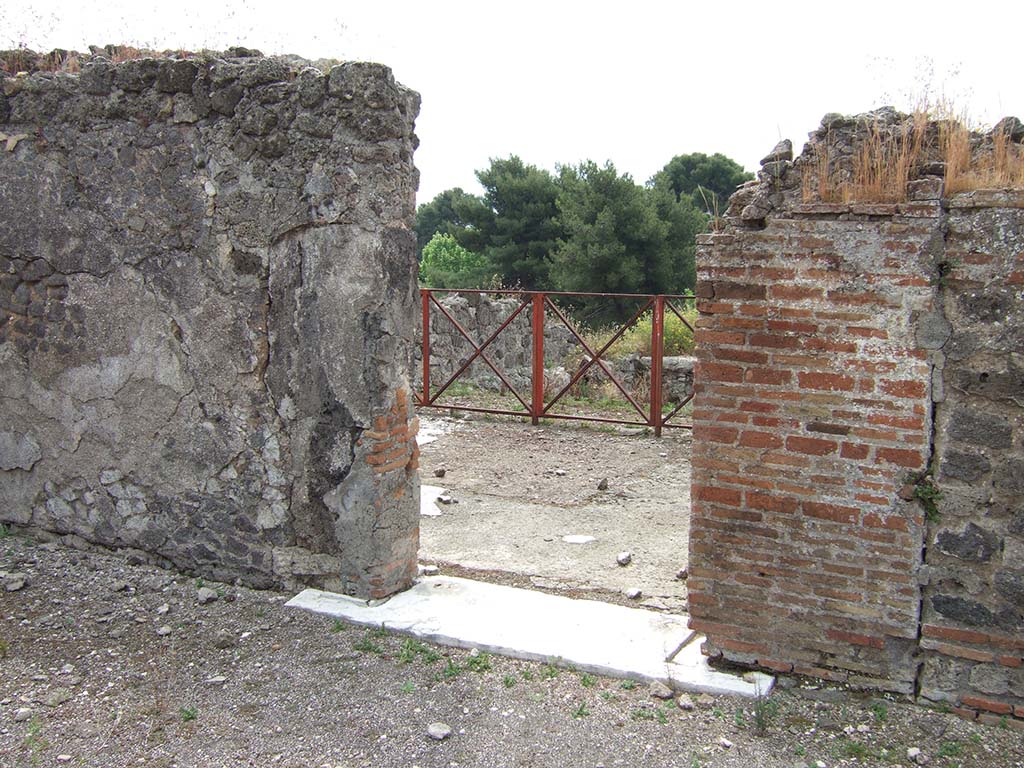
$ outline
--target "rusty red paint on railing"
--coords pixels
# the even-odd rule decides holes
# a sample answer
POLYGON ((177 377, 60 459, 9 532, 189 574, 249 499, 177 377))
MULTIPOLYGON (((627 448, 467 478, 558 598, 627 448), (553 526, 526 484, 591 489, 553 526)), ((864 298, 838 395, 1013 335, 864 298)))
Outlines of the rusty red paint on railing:
POLYGON ((616 294, 580 292, 536 292, 516 290, 458 289, 421 289, 423 334, 422 345, 422 391, 415 397, 420 407, 456 408, 464 411, 530 417, 534 426, 543 418, 601 422, 652 427, 656 436, 660 437, 663 427, 691 428, 689 424, 668 424, 693 397, 692 392, 667 415, 662 412, 662 399, 665 310, 670 310, 692 333, 693 327, 672 302, 694 300, 694 295, 616 294), (601 358, 648 310, 652 311, 651 397, 649 411, 645 411, 601 358), (625 324, 621 325, 609 340, 595 352, 550 297, 581 297, 643 300, 643 304, 625 324), (554 413, 551 409, 596 363, 644 421, 554 413), (494 294, 523 297, 518 306, 483 343, 478 344, 436 297, 437 293, 478 294, 494 294), (515 389, 504 374, 486 354, 486 349, 528 306, 531 307, 531 389, 529 401, 515 389), (544 399, 544 327, 548 307, 589 355, 589 359, 574 373, 569 382, 549 402, 544 399), (444 404, 436 401, 478 358, 488 366, 523 407, 525 411, 444 404), (431 393, 430 368, 431 307, 436 308, 471 346, 474 351, 439 389, 431 393))

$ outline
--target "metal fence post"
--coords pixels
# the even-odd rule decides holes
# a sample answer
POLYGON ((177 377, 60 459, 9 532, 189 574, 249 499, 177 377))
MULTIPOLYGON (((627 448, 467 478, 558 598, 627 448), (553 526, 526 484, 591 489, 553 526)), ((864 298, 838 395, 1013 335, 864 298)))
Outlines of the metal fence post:
POLYGON ((422 393, 421 404, 430 405, 430 298, 430 290, 421 288, 422 314, 422 362, 423 366, 422 383, 422 393))
POLYGON ((664 296, 657 295, 654 302, 652 321, 651 360, 650 424, 653 428, 656 437, 660 437, 662 430, 662 379, 664 344, 664 296))
POLYGON ((545 297, 543 293, 533 293, 532 298, 532 369, 531 378, 532 390, 531 413, 531 423, 537 426, 544 409, 544 329, 545 297))

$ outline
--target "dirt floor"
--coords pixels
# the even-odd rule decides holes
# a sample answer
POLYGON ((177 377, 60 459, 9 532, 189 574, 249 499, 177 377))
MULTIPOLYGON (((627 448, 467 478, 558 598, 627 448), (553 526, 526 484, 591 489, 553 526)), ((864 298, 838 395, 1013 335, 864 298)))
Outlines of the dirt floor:
POLYGON ((659 440, 641 430, 566 423, 533 427, 526 422, 488 419, 439 418, 421 415, 424 433, 438 437, 421 448, 422 483, 443 487, 454 503, 437 505, 440 516, 421 518, 421 561, 440 565, 442 572, 477 571, 496 572, 485 578, 520 577, 536 587, 627 602, 626 593, 639 588, 641 595, 634 603, 655 609, 685 611, 685 579, 678 576, 686 567, 690 509, 689 430, 667 430, 659 440), (627 565, 618 564, 618 556, 626 551, 631 555, 627 565))
POLYGON ((709 695, 661 701, 648 688, 545 665, 426 645, 386 632, 356 628, 282 606, 290 595, 208 582, 108 555, 8 535, 0 540, 0 583, 12 583, 10 573, 24 574, 25 586, 0 594, 0 766, 167 767, 266 766, 288 768, 449 768, 647 766, 654 768, 796 768, 803 766, 917 765, 907 758, 907 749, 920 749, 932 766, 994 768, 1024 767, 1024 738, 1018 731, 982 726, 904 702, 794 681, 762 703, 709 695), (444 723, 452 732, 441 741, 428 735, 432 724, 444 723), (209 589, 217 599, 200 605, 201 589, 209 589))
MULTIPOLYGON (((699 695, 660 699, 652 688, 551 666, 424 644, 389 632, 359 628, 283 606, 290 594, 219 584, 139 563, 119 554, 77 550, 75 538, 44 543, 0 530, 0 766, 176 767, 265 766, 288 768, 610 768, 615 765, 666 768, 835 768, 860 765, 1024 768, 1024 736, 1017 730, 979 725, 907 702, 785 677, 772 697, 758 701, 699 695)), ((454 430, 423 450, 425 479, 447 487, 459 503, 443 507, 440 516, 423 518, 423 557, 443 563, 442 571, 635 605, 622 592, 641 587, 654 608, 680 610, 686 585, 674 575, 686 562, 689 435, 681 432, 662 440, 610 431, 463 420, 428 423, 424 433, 454 430), (594 536, 588 544, 568 544, 564 535, 594 536), (629 549, 631 564, 619 567, 615 555, 629 549)))

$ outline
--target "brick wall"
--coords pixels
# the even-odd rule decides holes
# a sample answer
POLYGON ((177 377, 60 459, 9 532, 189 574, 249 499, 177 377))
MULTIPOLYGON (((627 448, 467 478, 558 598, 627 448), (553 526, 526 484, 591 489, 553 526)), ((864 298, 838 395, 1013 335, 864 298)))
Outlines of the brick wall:
POLYGON ((731 220, 725 231, 703 236, 698 255, 698 362, 694 419, 693 506, 690 557, 691 626, 707 634, 706 652, 735 662, 948 701, 968 718, 1024 715, 1024 637, 1021 632, 1024 603, 1024 463, 1024 295, 1024 196, 971 194, 943 201, 938 178, 914 184, 908 204, 786 204, 755 221, 731 220), (939 493, 936 509, 921 501, 930 489, 939 493))

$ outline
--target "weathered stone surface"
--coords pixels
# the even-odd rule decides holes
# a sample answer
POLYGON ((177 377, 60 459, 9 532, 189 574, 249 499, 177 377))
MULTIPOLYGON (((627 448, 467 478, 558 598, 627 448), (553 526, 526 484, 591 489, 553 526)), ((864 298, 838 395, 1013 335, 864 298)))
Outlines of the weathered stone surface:
POLYGON ((42 456, 39 445, 28 434, 17 434, 7 431, 0 431, 0 470, 6 471, 16 469, 31 470, 35 464, 42 456))
POLYGON ((970 483, 976 482, 985 476, 991 469, 991 464, 988 458, 983 455, 958 451, 951 449, 942 457, 941 470, 942 478, 955 479, 970 483))
POLYGON ((937 536, 937 545, 940 551, 963 560, 982 563, 991 560, 992 556, 999 551, 1000 539, 994 532, 983 529, 971 521, 961 533, 949 530, 940 531, 937 536))
POLYGON ((973 409, 960 409, 953 413, 948 428, 948 433, 951 438, 971 445, 998 449, 1011 447, 1012 442, 1012 427, 1000 416, 973 409))
POLYGON ((356 594, 378 596, 408 585, 416 571, 418 506, 409 377, 416 320, 413 131, 419 100, 380 65, 344 65, 329 74, 247 54, 244 58, 145 59, 116 65, 93 59, 80 76, 33 74, 19 79, 0 132, 31 134, 0 162, 0 297, 5 321, 0 328, 0 519, 83 538, 105 546, 138 548, 208 577, 267 585, 297 579, 356 594), (297 128, 298 117, 340 129, 315 135, 297 128), (338 94, 353 93, 352 101, 328 96, 328 81, 338 94), (281 557, 281 551, 305 552, 305 557, 281 557))

